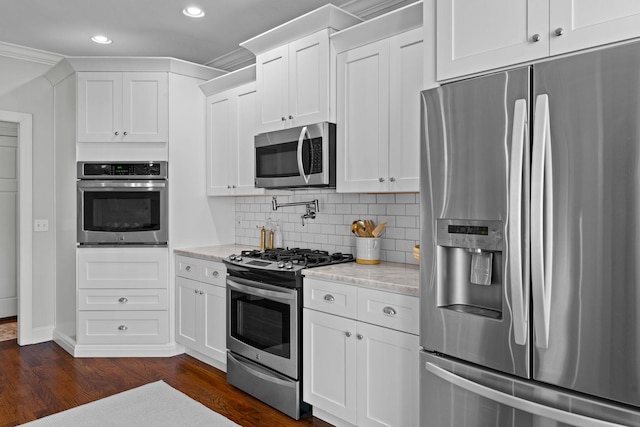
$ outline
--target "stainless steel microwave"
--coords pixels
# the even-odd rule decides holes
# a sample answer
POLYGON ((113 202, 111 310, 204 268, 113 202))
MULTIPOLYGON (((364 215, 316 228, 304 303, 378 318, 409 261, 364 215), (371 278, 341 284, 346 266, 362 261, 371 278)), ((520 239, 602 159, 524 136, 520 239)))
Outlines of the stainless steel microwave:
POLYGON ((292 128, 261 134, 255 136, 255 185, 259 188, 297 188, 312 187, 335 188, 336 156, 336 124, 327 122, 317 124, 292 128))

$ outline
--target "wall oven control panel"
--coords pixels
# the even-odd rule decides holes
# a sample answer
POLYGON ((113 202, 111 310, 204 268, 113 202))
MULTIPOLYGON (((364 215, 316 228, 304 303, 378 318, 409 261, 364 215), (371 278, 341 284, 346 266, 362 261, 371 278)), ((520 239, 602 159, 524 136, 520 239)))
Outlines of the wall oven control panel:
POLYGON ((102 179, 106 178, 113 179, 167 179, 167 161, 158 161, 156 162, 125 162, 111 163, 89 162, 78 162, 78 179, 102 179))

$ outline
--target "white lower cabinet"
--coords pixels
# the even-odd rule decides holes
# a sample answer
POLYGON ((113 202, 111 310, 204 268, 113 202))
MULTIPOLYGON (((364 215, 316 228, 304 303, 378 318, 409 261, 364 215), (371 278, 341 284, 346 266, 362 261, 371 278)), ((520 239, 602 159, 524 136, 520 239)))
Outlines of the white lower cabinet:
POLYGON ((204 362, 211 362, 205 358, 211 358, 216 367, 223 369, 226 365, 226 267, 221 263, 180 256, 176 256, 176 341, 197 352, 196 356, 205 355, 204 362))
POLYGON ((168 287, 168 248, 126 248, 78 248, 78 284, 77 296, 78 320, 77 345, 132 345, 167 344, 169 340, 168 287))
POLYGON ((303 382, 304 400, 314 406, 314 415, 339 426, 417 426, 419 422, 419 390, 418 373, 419 337, 415 334, 361 321, 361 307, 368 305, 365 301, 381 301, 388 297, 395 300, 382 308, 381 316, 390 317, 392 325, 397 317, 417 322, 417 297, 359 288, 345 284, 305 279, 305 307, 303 311, 303 382), (346 316, 333 314, 337 312, 345 313, 346 316), (347 293, 335 294, 348 289, 347 293))

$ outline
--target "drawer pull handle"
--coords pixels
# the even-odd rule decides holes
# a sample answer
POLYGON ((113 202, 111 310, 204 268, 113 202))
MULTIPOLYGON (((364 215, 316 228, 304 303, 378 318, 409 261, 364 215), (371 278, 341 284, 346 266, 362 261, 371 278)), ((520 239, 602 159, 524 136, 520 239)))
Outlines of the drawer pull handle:
POLYGON ((213 277, 216 278, 219 276, 219 272, 217 271, 213 271, 212 274, 213 277))
POLYGON ((126 297, 122 297, 120 298, 119 298, 118 302, 120 303, 124 303, 123 304, 128 302, 128 299, 126 297))
POLYGON ((191 271, 192 267, 189 265, 188 264, 185 268, 186 271, 189 272, 191 271))
POLYGON ((129 328, 125 325, 120 325, 118 328, 118 330, 123 331, 125 331, 129 328))
POLYGON ((383 312, 388 315, 396 315, 396 310, 391 307, 387 306, 383 308, 383 312))
POLYGON ((330 294, 326 294, 324 297, 324 300, 330 302, 336 301, 335 300, 334 296, 330 294))

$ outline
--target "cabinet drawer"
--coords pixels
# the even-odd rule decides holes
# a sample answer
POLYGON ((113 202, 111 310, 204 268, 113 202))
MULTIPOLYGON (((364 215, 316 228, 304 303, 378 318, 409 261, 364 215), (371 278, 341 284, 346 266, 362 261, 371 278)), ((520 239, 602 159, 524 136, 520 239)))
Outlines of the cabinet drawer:
POLYGON ((326 281, 309 278, 304 278, 304 307, 313 309, 328 313, 356 319, 357 302, 356 304, 357 292, 356 287, 340 283, 326 281))
POLYGON ((118 311, 137 310, 166 310, 168 307, 168 295, 166 289, 136 289, 132 290, 120 289, 79 289, 78 310, 114 310, 118 311))
POLYGON ((178 276, 188 278, 195 280, 200 280, 200 271, 201 267, 198 259, 181 256, 176 256, 176 260, 175 273, 178 276))
POLYGON ((201 272, 202 274, 200 279, 204 282, 219 286, 226 287, 226 268, 224 264, 216 262, 210 261, 201 261, 201 272))
POLYGON ((80 311, 79 317, 78 344, 153 344, 166 343, 168 339, 168 311, 80 311))
POLYGON ((419 300, 417 297, 381 291, 365 288, 358 288, 358 320, 418 335, 419 331, 419 300))

